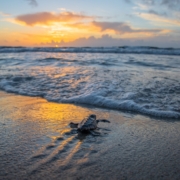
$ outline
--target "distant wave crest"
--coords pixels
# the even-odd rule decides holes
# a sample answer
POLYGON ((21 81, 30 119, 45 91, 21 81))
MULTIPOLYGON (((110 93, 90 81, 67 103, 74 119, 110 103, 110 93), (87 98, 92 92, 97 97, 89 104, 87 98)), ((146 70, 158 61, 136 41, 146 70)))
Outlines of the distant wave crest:
POLYGON ((139 47, 141 46, 133 47, 129 46, 113 47, 57 47, 59 48, 55 47, 14 47, 0 46, 0 53, 14 53, 33 52, 51 52, 64 53, 62 52, 69 53, 125 53, 144 54, 150 54, 169 55, 180 55, 180 49, 178 48, 167 48, 149 47, 139 47))

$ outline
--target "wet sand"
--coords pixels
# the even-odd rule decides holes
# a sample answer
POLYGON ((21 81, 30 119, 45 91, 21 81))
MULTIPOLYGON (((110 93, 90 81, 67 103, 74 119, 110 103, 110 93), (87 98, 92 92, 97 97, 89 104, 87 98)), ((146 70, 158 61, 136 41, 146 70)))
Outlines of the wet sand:
POLYGON ((68 104, 61 104, 48 102, 42 98, 22 96, 0 92, 0 172, 0 179, 66 179, 139 179, 137 180, 146 179, 180 179, 180 121, 158 119, 154 119, 140 115, 90 107, 85 107, 68 104), (100 130, 96 130, 102 134, 99 136, 94 136, 86 134, 77 134, 77 132, 69 128, 68 124, 71 122, 78 122, 88 115, 93 113, 97 115, 97 118, 104 118, 109 119, 112 123, 99 123, 100 130))

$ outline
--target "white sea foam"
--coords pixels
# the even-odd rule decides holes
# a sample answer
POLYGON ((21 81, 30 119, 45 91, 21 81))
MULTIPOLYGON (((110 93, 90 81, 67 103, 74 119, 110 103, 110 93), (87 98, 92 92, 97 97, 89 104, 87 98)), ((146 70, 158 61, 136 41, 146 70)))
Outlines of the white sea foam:
POLYGON ((180 69, 180 57, 178 56, 132 54, 100 53, 59 53, 26 52, 22 53, 0 53, 0 89, 10 92, 26 95, 43 97, 50 101, 69 103, 86 104, 104 108, 120 110, 130 111, 156 117, 180 119, 180 69))
POLYGON ((89 95, 87 96, 83 96, 79 97, 71 98, 67 100, 62 100, 62 102, 69 103, 73 103, 88 104, 101 107, 113 109, 129 111, 137 112, 143 114, 156 117, 163 118, 173 118, 178 119, 180 118, 180 114, 179 112, 169 111, 171 110, 166 111, 154 109, 147 109, 140 105, 139 105, 132 100, 122 100, 116 101, 118 100, 113 100, 100 96, 89 95))

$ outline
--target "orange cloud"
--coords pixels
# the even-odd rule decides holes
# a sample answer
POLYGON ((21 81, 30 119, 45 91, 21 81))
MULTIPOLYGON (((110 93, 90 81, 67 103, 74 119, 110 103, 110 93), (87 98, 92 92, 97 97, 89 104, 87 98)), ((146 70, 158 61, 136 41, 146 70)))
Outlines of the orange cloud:
POLYGON ((63 25, 66 26, 73 28, 76 28, 82 31, 85 30, 90 32, 99 33, 103 33, 101 32, 107 33, 120 35, 125 34, 149 34, 149 35, 162 33, 166 32, 162 29, 136 29, 132 27, 128 24, 124 22, 105 22, 91 21, 93 22, 83 23, 77 23, 71 24, 73 23, 67 23, 63 25))
POLYGON ((117 34, 130 33, 155 33, 163 31, 160 29, 135 29, 131 27, 131 26, 126 23, 122 22, 99 22, 93 21, 93 25, 100 28, 102 30, 100 31, 112 30, 116 32, 117 34))
POLYGON ((51 41, 58 42, 64 41, 66 43, 74 41, 79 38, 81 40, 82 37, 87 38, 91 36, 98 38, 105 34, 107 34, 114 38, 129 39, 135 39, 156 37, 162 35, 168 34, 171 30, 161 29, 146 29, 134 28, 130 23, 122 22, 96 21, 100 17, 94 16, 89 16, 72 12, 64 11, 59 13, 45 12, 41 12, 32 14, 28 14, 20 15, 12 19, 5 19, 11 22, 26 25, 23 27, 24 33, 22 33, 23 31, 18 32, 18 38, 14 37, 14 38, 26 43, 26 45, 34 44, 38 44, 40 42, 46 43, 51 41), (33 27, 37 25, 41 27, 33 27), (26 39, 25 41, 24 40, 24 35, 26 39), (27 35, 29 32, 29 36, 27 35))
POLYGON ((40 13, 28 14, 20 15, 15 18, 15 21, 18 23, 30 26, 41 25, 50 25, 54 23, 63 22, 70 22, 86 20, 92 20, 95 18, 91 16, 88 16, 71 12, 63 12, 56 14, 57 13, 47 12, 38 12, 40 13))
POLYGON ((94 35, 96 34, 97 36, 102 35, 102 32, 117 36, 122 35, 128 35, 130 34, 134 36, 135 36, 135 34, 141 35, 140 34, 147 36, 152 36, 156 34, 160 34, 164 33, 164 29, 140 29, 134 28, 129 24, 125 22, 106 22, 96 21, 94 20, 100 17, 94 16, 89 16, 77 13, 66 11, 59 13, 46 12, 42 12, 31 14, 26 14, 17 16, 14 20, 9 20, 9 21, 30 26, 40 25, 41 26, 50 26, 53 36, 58 36, 59 32, 64 31, 70 33, 73 28, 74 33, 90 33, 94 35))

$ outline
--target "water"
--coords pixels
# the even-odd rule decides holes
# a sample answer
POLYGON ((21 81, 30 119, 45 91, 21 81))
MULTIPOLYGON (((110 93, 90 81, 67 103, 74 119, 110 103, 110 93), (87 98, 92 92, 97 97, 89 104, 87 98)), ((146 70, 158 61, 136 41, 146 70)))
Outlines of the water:
POLYGON ((84 52, 95 53, 126 53, 145 54, 153 54, 172 55, 180 55, 180 48, 167 48, 149 47, 140 46, 134 47, 127 46, 115 47, 55 47, 57 48, 51 47, 35 47, 27 48, 29 47, 24 47, 18 46, 20 47, 14 47, 0 46, 0 52, 3 53, 9 53, 13 52, 17 53, 26 52, 67 52, 65 53, 71 52, 80 53, 84 52))
POLYGON ((38 96, 43 97, 48 100, 63 103, 86 104, 104 108, 120 110, 131 111, 138 113, 161 118, 170 118, 180 119, 180 49, 143 47, 99 48, 41 48, 7 47, 0 47, 0 89, 9 92, 31 96, 38 96))

